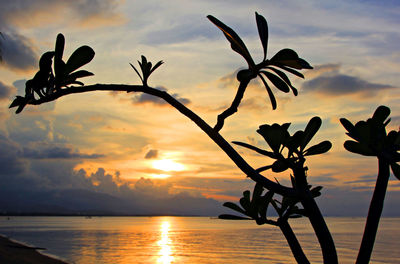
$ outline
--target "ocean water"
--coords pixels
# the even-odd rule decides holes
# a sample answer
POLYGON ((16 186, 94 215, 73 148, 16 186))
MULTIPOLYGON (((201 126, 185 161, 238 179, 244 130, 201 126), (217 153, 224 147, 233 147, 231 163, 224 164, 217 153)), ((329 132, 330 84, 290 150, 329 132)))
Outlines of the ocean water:
MULTIPOLYGON (((206 217, 94 217, 90 218, 80 217, 9 217, 0 217, 0 233, 16 240, 47 249, 44 253, 57 256, 71 263, 81 264, 96 263, 164 263, 295 263, 286 241, 278 228, 266 225, 258 226, 253 221, 233 221, 214 219, 206 217)), ((333 235, 337 248, 340 263, 354 263, 364 227, 364 218, 341 218, 327 217, 327 222, 333 235)), ((400 218, 382 218, 371 263, 400 263, 400 218)), ((307 219, 295 219, 291 223, 311 263, 323 263, 318 243, 309 224, 307 219)))

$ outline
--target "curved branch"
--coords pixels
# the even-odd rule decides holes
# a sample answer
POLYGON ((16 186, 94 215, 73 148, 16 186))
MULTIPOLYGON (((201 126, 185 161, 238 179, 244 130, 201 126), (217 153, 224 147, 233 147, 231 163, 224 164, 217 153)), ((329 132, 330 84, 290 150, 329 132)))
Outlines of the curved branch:
POLYGON ((79 87, 70 87, 56 92, 43 98, 34 101, 30 101, 29 104, 38 105, 55 100, 60 97, 70 94, 81 93, 95 91, 116 91, 137 92, 141 92, 158 97, 164 100, 169 104, 191 120, 211 138, 229 157, 237 166, 240 170, 257 183, 259 183, 265 188, 283 196, 289 196, 291 197, 297 195, 296 191, 292 188, 287 187, 274 182, 261 175, 244 160, 239 154, 224 138, 201 118, 172 96, 166 92, 151 87, 140 85, 110 84, 94 84, 96 85, 91 85, 79 87))
POLYGON ((218 133, 222 128, 224 124, 225 119, 237 112, 238 108, 239 105, 244 95, 244 93, 250 80, 249 78, 249 80, 245 80, 241 81, 234 99, 230 107, 225 110, 225 111, 218 115, 217 120, 217 122, 214 128, 218 133))

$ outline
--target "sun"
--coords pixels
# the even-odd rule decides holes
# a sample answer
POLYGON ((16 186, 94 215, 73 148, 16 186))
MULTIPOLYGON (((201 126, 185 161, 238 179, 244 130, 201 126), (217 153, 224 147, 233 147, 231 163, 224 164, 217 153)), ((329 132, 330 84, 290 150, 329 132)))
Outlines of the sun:
POLYGON ((176 171, 183 171, 185 168, 186 167, 182 164, 181 164, 169 159, 164 159, 160 160, 154 160, 152 164, 153 168, 167 172, 176 171))

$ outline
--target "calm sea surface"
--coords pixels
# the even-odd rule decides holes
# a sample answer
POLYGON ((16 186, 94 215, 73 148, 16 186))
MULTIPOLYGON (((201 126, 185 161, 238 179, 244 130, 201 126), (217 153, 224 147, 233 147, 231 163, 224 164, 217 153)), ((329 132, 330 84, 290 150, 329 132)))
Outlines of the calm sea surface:
MULTIPOLYGON (((0 233, 19 241, 38 246, 47 248, 45 253, 57 256, 72 263, 82 264, 93 263, 246 263, 294 263, 294 260, 283 236, 278 228, 270 226, 257 226, 254 222, 246 221, 231 221, 215 219, 204 217, 95 217, 91 218, 77 217, 11 217, 8 221, 7 217, 0 217, 0 233)), ((365 220, 361 218, 326 218, 334 237, 339 255, 340 263, 353 263, 358 249, 365 220)), ((400 263, 400 218, 382 218, 380 227, 371 263, 400 263)), ((305 251, 311 262, 316 263, 321 263, 321 256, 316 239, 306 219, 295 219, 292 224, 305 251)))

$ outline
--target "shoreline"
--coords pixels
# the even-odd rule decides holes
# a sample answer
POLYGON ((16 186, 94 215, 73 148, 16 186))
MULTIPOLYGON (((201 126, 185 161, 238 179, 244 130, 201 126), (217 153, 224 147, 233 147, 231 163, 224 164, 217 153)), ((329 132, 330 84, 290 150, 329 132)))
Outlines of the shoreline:
POLYGON ((9 264, 68 264, 67 262, 45 255, 39 252, 38 250, 43 250, 43 248, 37 247, 31 247, 11 240, 3 235, 0 235, 0 263, 9 264))

